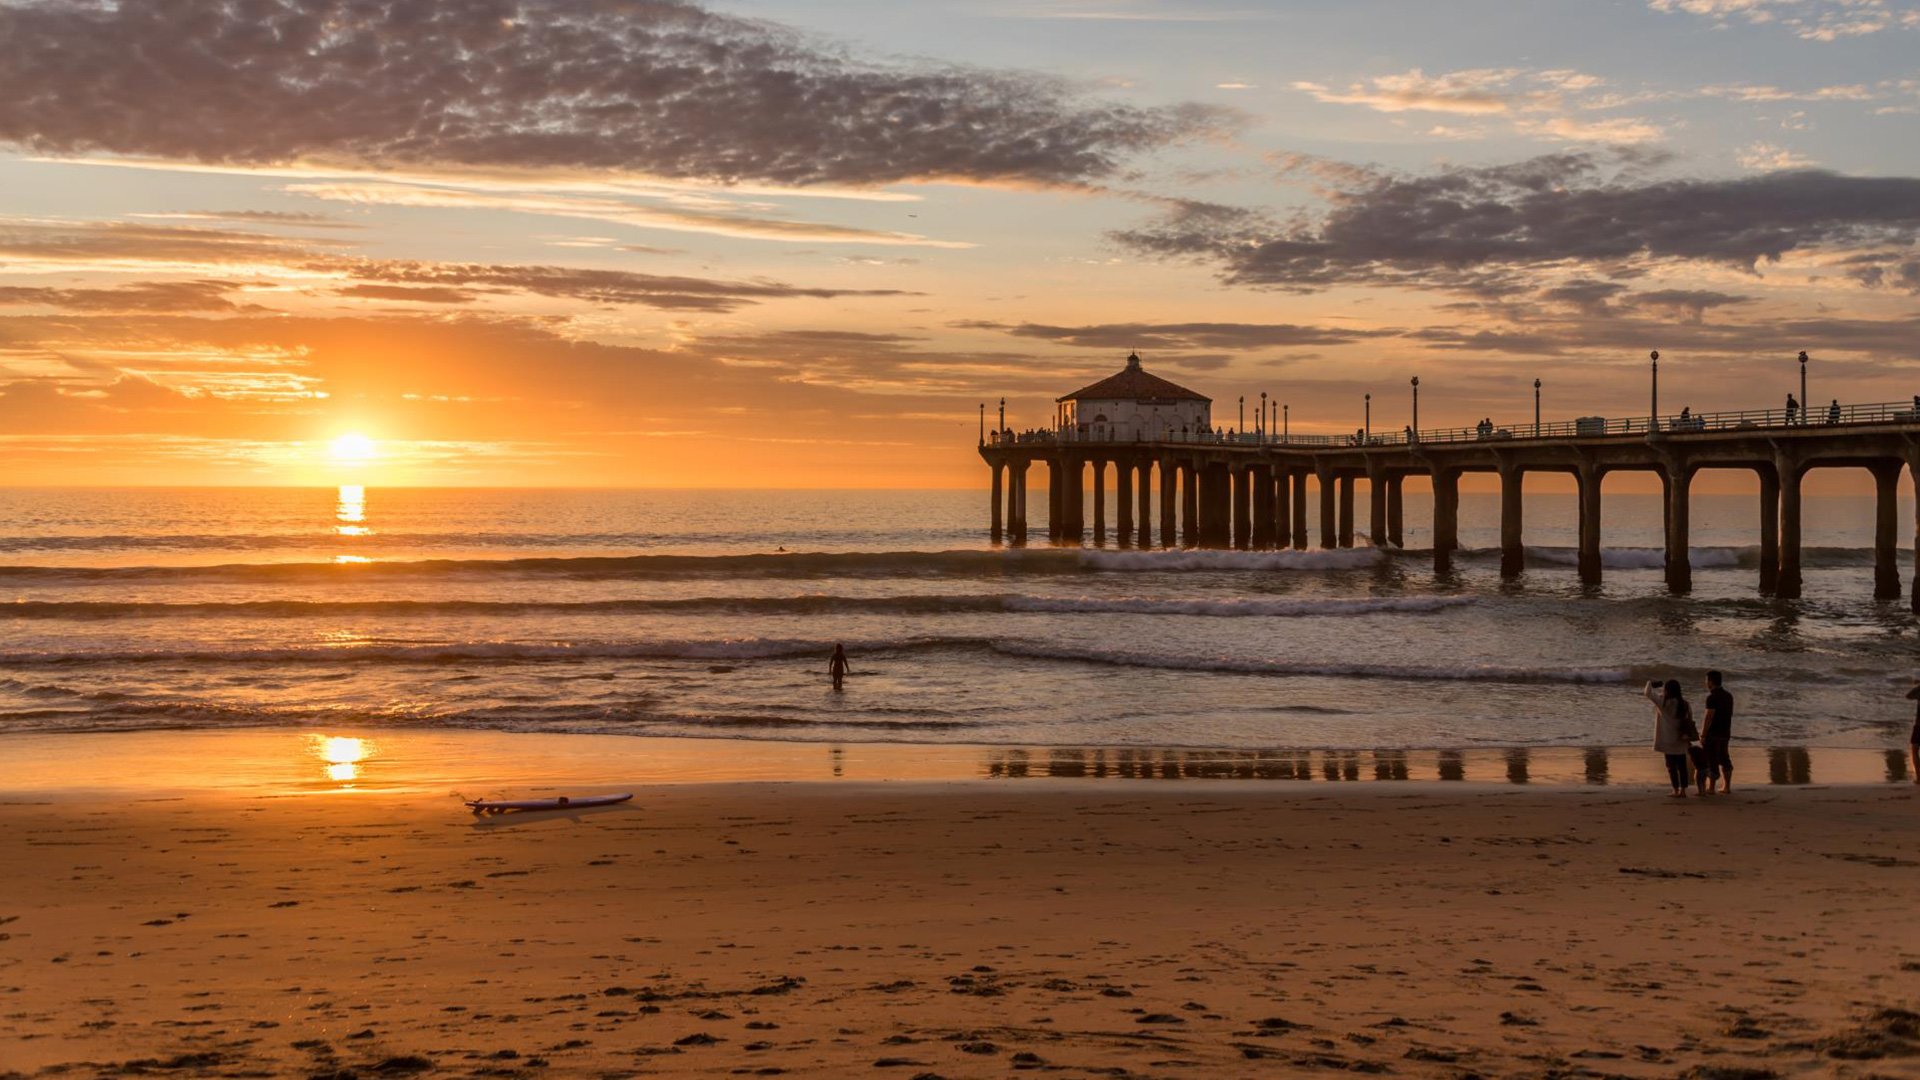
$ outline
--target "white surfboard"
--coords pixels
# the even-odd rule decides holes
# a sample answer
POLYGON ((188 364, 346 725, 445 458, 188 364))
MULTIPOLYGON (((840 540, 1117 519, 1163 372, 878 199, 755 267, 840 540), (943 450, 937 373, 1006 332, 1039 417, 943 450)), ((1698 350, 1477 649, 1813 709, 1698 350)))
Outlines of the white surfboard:
POLYGON ((514 800, 470 800, 465 803, 475 814, 496 814, 512 811, 530 811, 568 809, 603 806, 624 802, 633 798, 631 792, 581 797, 562 796, 553 798, 514 800))

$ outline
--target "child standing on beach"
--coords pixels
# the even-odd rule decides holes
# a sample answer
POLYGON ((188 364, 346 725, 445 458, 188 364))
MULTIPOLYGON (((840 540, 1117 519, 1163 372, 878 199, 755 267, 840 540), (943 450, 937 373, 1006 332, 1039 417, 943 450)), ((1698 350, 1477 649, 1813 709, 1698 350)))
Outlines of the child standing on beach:
POLYGON ((1683 696, 1680 682, 1671 679, 1662 684, 1657 680, 1648 681, 1643 694, 1654 705, 1655 715, 1654 750, 1663 754, 1672 790, 1671 797, 1686 798, 1688 784, 1690 731, 1692 727, 1691 710, 1683 696))

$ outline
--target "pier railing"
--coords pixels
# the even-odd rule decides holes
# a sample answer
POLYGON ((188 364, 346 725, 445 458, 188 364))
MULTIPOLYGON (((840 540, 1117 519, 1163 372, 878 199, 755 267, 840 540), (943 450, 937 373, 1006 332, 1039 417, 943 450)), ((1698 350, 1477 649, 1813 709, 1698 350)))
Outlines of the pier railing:
POLYGON ((1537 423, 1487 424, 1464 427, 1330 435, 1259 432, 1196 432, 1170 428, 1154 437, 1101 425, 1080 429, 989 432, 986 445, 1015 446, 1023 445, 1180 443, 1201 445, 1333 448, 1571 439, 1726 431, 1746 431, 1835 427, 1920 422, 1920 396, 1908 401, 1841 405, 1791 410, 1779 409, 1694 413, 1689 410, 1662 417, 1586 417, 1537 423))

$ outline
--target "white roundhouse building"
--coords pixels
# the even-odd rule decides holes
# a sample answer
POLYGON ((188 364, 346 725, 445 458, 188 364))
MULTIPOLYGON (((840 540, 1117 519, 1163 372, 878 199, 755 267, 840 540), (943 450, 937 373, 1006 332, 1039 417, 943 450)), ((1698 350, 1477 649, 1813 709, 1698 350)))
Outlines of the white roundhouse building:
POLYGON ((1057 400, 1056 429, 1063 438, 1096 441, 1178 438, 1210 429, 1210 398, 1145 371, 1136 352, 1129 355, 1124 370, 1057 400))

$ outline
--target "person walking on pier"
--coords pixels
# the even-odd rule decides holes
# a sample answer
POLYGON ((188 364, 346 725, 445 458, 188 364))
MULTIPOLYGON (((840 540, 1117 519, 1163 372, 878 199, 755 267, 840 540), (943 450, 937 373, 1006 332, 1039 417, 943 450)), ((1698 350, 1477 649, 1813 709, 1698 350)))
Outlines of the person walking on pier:
POLYGON ((1789 393, 1786 400, 1785 409, 1785 414, 1786 424, 1790 426, 1795 423, 1799 405, 1793 394, 1789 393))
POLYGON ((1701 750, 1705 763, 1705 770, 1699 780, 1700 794, 1714 794, 1714 780, 1719 780, 1719 794, 1730 794, 1733 768, 1730 756, 1731 724, 1734 712, 1732 695, 1724 689, 1722 673, 1716 670, 1706 672, 1705 680, 1708 691, 1705 701, 1705 715, 1701 733, 1701 750))
POLYGON ((1670 797, 1686 798, 1689 779, 1689 745, 1698 735, 1693 730, 1690 705, 1685 701, 1679 681, 1670 679, 1663 684, 1656 680, 1649 681, 1644 688, 1644 695, 1654 706, 1655 716, 1654 749, 1663 755, 1671 787, 1670 797))
POLYGON ((850 673, 850 667, 843 644, 836 643, 829 665, 829 673, 833 691, 838 692, 843 691, 843 682, 846 675, 850 673))
POLYGON ((1841 408, 1837 399, 1833 399, 1828 411, 1828 424, 1836 424, 1840 423, 1841 417, 1841 408))

